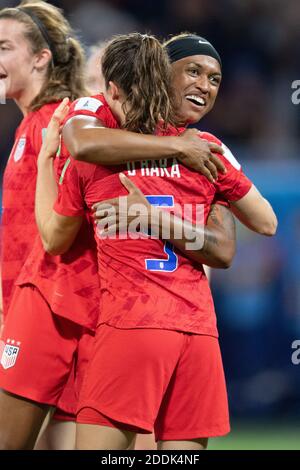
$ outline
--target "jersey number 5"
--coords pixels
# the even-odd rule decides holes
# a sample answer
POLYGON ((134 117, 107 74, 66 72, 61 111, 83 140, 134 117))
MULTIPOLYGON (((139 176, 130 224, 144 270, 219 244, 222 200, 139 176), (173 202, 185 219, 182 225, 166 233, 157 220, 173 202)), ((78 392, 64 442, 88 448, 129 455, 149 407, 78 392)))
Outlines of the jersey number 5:
MULTIPOLYGON (((178 256, 174 253, 172 244, 168 242, 164 242, 164 251, 167 255, 167 259, 146 259, 145 262, 147 270, 151 271, 168 272, 172 272, 176 270, 178 266, 178 256)), ((150 196, 146 196, 147 200, 154 206, 159 206, 174 207, 174 201, 173 196, 167 195, 152 195, 150 196)))

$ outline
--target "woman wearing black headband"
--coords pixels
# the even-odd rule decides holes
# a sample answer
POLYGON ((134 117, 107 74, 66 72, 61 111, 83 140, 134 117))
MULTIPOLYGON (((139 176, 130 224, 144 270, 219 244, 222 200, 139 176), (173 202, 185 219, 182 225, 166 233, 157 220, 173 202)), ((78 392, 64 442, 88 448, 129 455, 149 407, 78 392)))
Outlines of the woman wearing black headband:
MULTIPOLYGON (((173 69, 173 86, 175 95, 177 99, 177 114, 180 124, 195 124, 212 109, 220 86, 222 65, 219 54, 207 40, 198 36, 188 34, 184 34, 172 38, 165 43, 173 69)), ((270 205, 256 191, 253 186, 247 199, 242 202, 243 206, 239 211, 233 207, 240 219, 253 230, 266 235, 273 235, 276 230, 276 218, 270 205)), ((208 226, 214 227, 214 219, 223 226, 223 231, 230 241, 235 237, 234 226, 229 210, 220 204, 216 204, 212 209, 211 216, 208 220, 208 226)), ((83 152, 77 157, 91 161, 106 164, 111 158, 118 162, 116 154, 105 155, 107 147, 102 147, 102 152, 96 153, 83 152)), ((128 151, 124 152, 124 145, 129 144, 129 140, 122 144, 119 140, 120 147, 119 162, 124 161, 124 155, 130 160, 135 158, 135 153, 131 153, 130 147, 126 146, 128 151)), ((154 146, 150 149, 150 138, 146 137, 144 143, 146 149, 145 159, 152 155, 159 156, 159 148, 154 146)), ((143 145, 141 136, 135 136, 139 139, 133 143, 133 152, 136 148, 143 155, 143 145)), ((152 440, 141 438, 146 448, 154 448, 152 440)), ((220 248, 226 257, 226 236, 219 244, 220 248)), ((131 203, 137 203, 141 200, 138 192, 131 196, 131 203)), ((226 150, 226 154, 231 158, 230 151, 226 150)), ((102 145, 99 140, 99 148, 102 145)), ((113 150, 117 152, 115 145, 113 150)), ((101 204, 98 211, 101 212, 101 204)))
POLYGON ((193 124, 197 123, 206 114, 213 108, 219 89, 221 83, 222 75, 221 69, 222 67, 220 56, 213 46, 205 39, 199 36, 191 35, 180 35, 170 39, 164 44, 169 56, 173 71, 173 85, 176 98, 176 107, 178 120, 182 125, 193 124))
MULTIPOLYGON (((223 163, 217 158, 217 153, 224 153, 227 158, 239 166, 229 149, 217 138, 210 136, 211 141, 199 139, 194 130, 187 130, 178 143, 178 148, 170 149, 164 140, 154 136, 145 136, 107 129, 99 132, 99 140, 94 140, 92 146, 87 132, 71 133, 68 140, 68 129, 65 129, 66 137, 69 142, 72 155, 78 160, 105 165, 134 161, 140 158, 153 160, 163 156, 176 155, 180 162, 204 175, 211 181, 218 178, 218 172, 223 171, 223 163)), ((164 45, 167 50, 172 65, 173 77, 172 83, 176 108, 177 125, 185 126, 198 123, 213 107, 217 97, 222 77, 222 64, 220 56, 214 47, 205 38, 189 33, 184 33, 167 40, 164 45)), ((256 232, 267 236, 275 234, 277 222, 276 217, 270 205, 260 194, 253 185, 247 197, 232 204, 231 209, 244 225, 256 232)), ((218 206, 218 215, 224 224, 225 239, 232 239, 232 221, 226 208, 218 206)), ((222 256, 221 252, 226 256, 226 247, 221 245, 220 253, 216 253, 212 246, 212 257, 222 256)), ((228 252, 227 262, 230 264, 232 253, 232 245, 228 252)))
MULTIPOLYGON (((37 167, 36 162, 42 141, 42 135, 54 111, 63 98, 67 97, 73 100, 86 94, 83 78, 84 55, 81 46, 73 34, 70 26, 59 9, 42 1, 23 4, 16 8, 7 8, 0 11, 0 84, 6 98, 14 100, 24 116, 16 134, 16 141, 6 168, 3 183, 3 200, 1 265, 5 324, 10 321, 13 312, 9 308, 17 288, 14 285, 38 235, 34 213, 34 203, 37 167)), ((14 447, 18 447, 18 439, 24 427, 18 426, 9 427, 9 422, 31 422, 34 429, 34 436, 25 445, 31 446, 35 439, 41 422, 49 407, 43 409, 42 405, 33 406, 33 412, 24 406, 24 401, 1 392, 0 401, 0 445, 3 445, 2 439, 9 435, 6 442, 14 447)), ((19 346, 20 338, 11 333, 14 342, 8 344, 4 328, 3 336, 4 351, 1 350, 2 362, 0 367, 1 387, 30 400, 43 401, 41 384, 34 393, 21 377, 11 390, 3 378, 3 373, 9 374, 11 370, 16 371, 18 363, 9 369, 8 352, 9 344, 15 345, 14 351, 24 353, 25 344, 19 346)), ((27 382, 32 377, 48 377, 42 364, 43 371, 39 371, 34 367, 28 367, 25 373, 27 382)), ((62 406, 62 413, 70 411, 71 399, 66 407, 62 406)), ((35 325, 39 325, 39 315, 35 325)), ((22 328, 26 329, 26 324, 22 324, 22 328)), ((21 307, 26 311, 26 304, 21 307)))
POLYGON ((177 62, 177 61, 189 56, 200 55, 208 56, 214 58, 219 64, 221 69, 222 65, 221 59, 219 54, 211 43, 206 39, 202 37, 188 33, 184 33, 177 36, 172 37, 170 40, 166 41, 164 45, 166 49, 171 63, 177 62))

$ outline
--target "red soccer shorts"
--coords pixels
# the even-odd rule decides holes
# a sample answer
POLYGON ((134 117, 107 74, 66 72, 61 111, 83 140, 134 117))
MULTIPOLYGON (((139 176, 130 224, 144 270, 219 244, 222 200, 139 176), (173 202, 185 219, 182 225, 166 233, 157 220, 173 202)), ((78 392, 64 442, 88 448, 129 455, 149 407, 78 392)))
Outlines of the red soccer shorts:
POLYGON ((90 354, 94 339, 94 335, 91 331, 85 330, 85 332, 81 337, 78 343, 72 367, 72 371, 69 375, 67 382, 57 404, 56 409, 52 417, 54 419, 62 421, 76 421, 76 413, 78 402, 79 394, 82 384, 84 375, 86 371, 90 354), (72 412, 65 411, 72 409, 72 412), (73 406, 70 408, 70 403, 73 406))
POLYGON ((71 419, 71 415, 75 414, 78 402, 78 393, 87 364, 89 348, 93 338, 93 334, 83 327, 53 313, 45 300, 37 288, 31 285, 16 287, 1 336, 0 359, 0 388, 17 395, 37 402, 59 407, 64 414, 70 415, 67 419, 71 419))
POLYGON ((154 428, 156 440, 184 440, 220 436, 230 431, 226 387, 218 339, 209 336, 190 334, 167 330, 149 329, 119 329, 102 324, 97 331, 91 358, 80 395, 77 422, 84 424, 97 424, 150 433, 154 428))

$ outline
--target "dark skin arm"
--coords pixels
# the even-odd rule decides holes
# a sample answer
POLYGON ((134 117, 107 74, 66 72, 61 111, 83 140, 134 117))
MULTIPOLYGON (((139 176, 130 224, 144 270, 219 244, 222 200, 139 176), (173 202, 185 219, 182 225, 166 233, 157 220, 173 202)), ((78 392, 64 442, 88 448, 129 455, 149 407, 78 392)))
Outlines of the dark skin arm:
POLYGON ((219 204, 212 206, 206 226, 192 224, 174 215, 168 213, 162 208, 151 206, 141 191, 122 173, 120 177, 122 183, 129 192, 127 198, 127 206, 120 207, 118 198, 108 200, 94 205, 94 216, 97 222, 101 222, 102 228, 101 235, 109 236, 119 232, 127 231, 129 226, 136 218, 137 214, 132 206, 136 204, 145 208, 144 214, 141 219, 143 228, 146 233, 151 227, 151 233, 163 240, 168 241, 194 261, 215 268, 226 268, 230 266, 235 253, 235 225, 233 217, 229 209, 219 204), (167 226, 171 227, 168 235, 162 228, 167 226), (181 233, 180 238, 175 234, 181 233))
POLYGON ((223 268, 229 268, 235 255, 236 247, 236 232, 235 221, 230 209, 220 204, 211 205, 211 208, 205 229, 204 244, 202 250, 202 254, 205 258, 204 264, 212 266, 212 263, 220 262, 223 268))
MULTIPOLYGON (((76 116, 68 121, 63 130, 63 137, 70 154, 76 159, 105 166, 123 164, 130 161, 149 160, 158 160, 164 158, 176 157, 182 164, 204 175, 211 183, 218 178, 218 171, 226 172, 225 166, 214 153, 223 153, 223 149, 218 145, 199 138, 197 129, 189 129, 179 137, 160 137, 135 133, 117 129, 106 129, 98 119, 85 116, 76 116)), ((256 188, 252 187, 248 194, 238 201, 232 203, 232 210, 237 217, 244 225, 258 233, 270 236, 276 234, 277 222, 276 216, 270 205, 261 195, 256 188)))
MULTIPOLYGON (((169 241, 177 248, 185 254, 188 258, 201 264, 205 264, 210 267, 215 268, 220 268, 224 269, 229 268, 233 259, 235 252, 235 225, 233 217, 229 209, 221 205, 213 205, 206 226, 199 227, 193 226, 190 237, 183 236, 180 240, 174 237, 175 226, 185 226, 185 222, 183 222, 175 216, 171 217, 171 236, 167 239, 163 237, 162 230, 164 212, 161 210, 161 218, 159 226, 159 237, 164 240, 169 241), (188 244, 196 242, 198 236, 199 240, 199 248, 192 249, 188 249, 188 244), (193 232, 196 236, 192 237, 193 232)), ((188 229, 185 229, 184 233, 188 233, 188 229)))
POLYGON ((75 116, 68 121, 63 129, 63 136, 64 142, 69 152, 75 159, 106 166, 123 164, 129 162, 144 160, 156 160, 175 157, 184 165, 206 176, 210 182, 218 178, 218 171, 226 172, 225 166, 214 153, 223 153, 223 148, 214 143, 199 139, 197 129, 189 129, 179 137, 146 135, 118 129, 108 129, 96 118, 85 116, 75 116))

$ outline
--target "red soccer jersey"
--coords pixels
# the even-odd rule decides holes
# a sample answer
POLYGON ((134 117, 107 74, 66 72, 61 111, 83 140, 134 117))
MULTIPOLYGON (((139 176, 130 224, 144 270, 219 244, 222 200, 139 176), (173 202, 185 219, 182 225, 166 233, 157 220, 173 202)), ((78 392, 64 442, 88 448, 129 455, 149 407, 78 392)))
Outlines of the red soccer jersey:
MULTIPOLYGON (((216 320, 211 292, 202 266, 191 261, 183 254, 160 240, 145 236, 141 239, 100 239, 95 230, 95 236, 98 247, 98 265, 101 289, 100 304, 100 322, 121 328, 161 328, 217 336, 216 320)), ((176 204, 202 205, 204 209, 204 223, 217 191, 230 200, 240 199, 250 190, 251 183, 240 170, 231 164, 226 157, 220 156, 226 165, 227 173, 221 176, 215 184, 210 183, 205 177, 182 166, 175 159, 132 163, 122 167, 103 167, 71 160, 60 186, 59 196, 54 208, 60 214, 69 216, 82 215, 96 202, 128 194, 118 179, 120 170, 126 173, 148 198, 154 204, 172 207, 176 204)), ((73 104, 70 117, 84 113, 95 117, 107 124, 101 117, 108 107, 102 96, 73 104)), ((178 130, 170 129, 169 135, 176 135, 178 130)), ((209 140, 215 140, 209 134, 202 135, 209 140)))
MULTIPOLYGON (((91 329, 95 328, 99 315, 99 296, 100 292, 98 275, 96 246, 92 230, 86 218, 78 235, 68 252, 61 256, 51 256, 44 251, 39 235, 35 239, 33 247, 19 276, 16 283, 22 285, 29 283, 35 285, 40 291, 50 306, 53 312, 70 320, 91 329)), ((109 127, 118 126, 107 107, 102 107, 100 115, 101 120, 109 127)), ((58 181, 62 169, 68 155, 64 149, 56 161, 56 166, 58 181)), ((86 97, 75 102, 84 104, 86 97)), ((94 104, 93 99, 90 103, 94 104)))
POLYGON ((36 179, 37 170, 36 161, 41 146, 43 129, 47 128, 50 119, 58 103, 51 103, 44 106, 37 111, 29 113, 23 120, 16 132, 16 139, 5 170, 3 181, 3 202, 1 263, 2 279, 4 314, 6 314, 12 296, 14 284, 32 247, 32 243, 38 232, 35 221, 34 206, 36 179))

